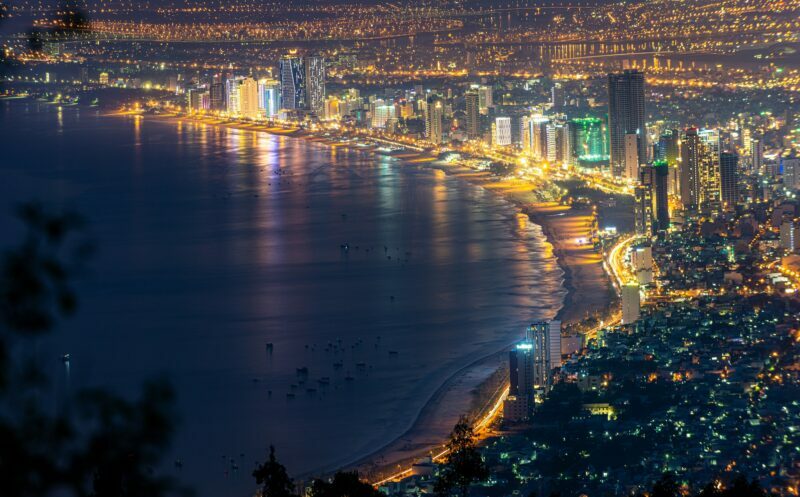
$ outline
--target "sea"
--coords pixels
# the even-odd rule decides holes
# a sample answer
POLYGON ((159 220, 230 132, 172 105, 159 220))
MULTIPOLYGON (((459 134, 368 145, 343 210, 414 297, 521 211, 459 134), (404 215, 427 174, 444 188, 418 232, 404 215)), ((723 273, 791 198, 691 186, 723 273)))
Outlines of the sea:
POLYGON ((23 231, 14 214, 17 205, 34 200, 50 208, 78 212, 86 221, 85 233, 97 250, 74 284, 80 300, 77 313, 35 344, 35 354, 54 379, 46 402, 60 410, 82 389, 101 387, 135 400, 146 380, 165 377, 175 388, 178 429, 160 470, 193 487, 200 497, 249 496, 255 491, 251 471, 272 444, 291 475, 320 475, 369 455, 406 432, 437 390, 460 369, 521 339, 529 321, 554 317, 564 300, 563 275, 540 229, 499 196, 430 166, 361 150, 338 148, 300 138, 137 116, 110 116, 91 106, 61 106, 30 100, 0 100, 0 249, 19 244, 23 231))

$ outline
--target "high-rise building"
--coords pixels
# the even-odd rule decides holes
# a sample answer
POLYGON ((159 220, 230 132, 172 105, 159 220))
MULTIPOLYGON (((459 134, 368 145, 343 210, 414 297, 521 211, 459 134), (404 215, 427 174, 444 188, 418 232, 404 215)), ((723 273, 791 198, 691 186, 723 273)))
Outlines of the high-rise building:
POLYGON ((559 111, 564 107, 566 98, 565 95, 565 91, 561 83, 555 83, 551 89, 551 103, 553 111, 559 111))
POLYGON ((240 104, 240 97, 239 86, 244 78, 242 77, 231 77, 226 80, 225 88, 226 100, 226 108, 228 113, 232 115, 239 115, 241 111, 240 104))
POLYGON ((510 146, 512 142, 511 135, 511 117, 496 117, 494 125, 493 145, 504 146, 510 146))
POLYGON ((371 127, 374 128, 385 128, 388 121, 395 118, 395 106, 390 102, 386 102, 381 99, 376 99, 370 103, 371 127))
POLYGON ((635 231, 637 235, 649 237, 653 235, 654 212, 653 211, 654 178, 655 174, 652 166, 646 165, 641 168, 640 175, 640 179, 634 190, 635 204, 634 209, 635 217, 634 219, 635 231))
POLYGON ((764 154, 763 143, 760 138, 751 138, 750 143, 750 163, 752 172, 760 172, 763 167, 763 162, 764 154))
POLYGON ((721 196, 720 155, 720 138, 717 130, 709 129, 704 129, 697 132, 703 146, 700 164, 701 185, 700 186, 700 203, 702 208, 706 210, 719 211, 722 205, 721 196))
POLYGON ((582 118, 572 119, 570 123, 572 150, 573 156, 578 159, 599 160, 608 160, 607 131, 604 120, 597 118, 590 118, 582 118))
POLYGON ((800 248, 800 225, 793 219, 789 215, 782 220, 780 227, 780 242, 781 248, 791 252, 800 248))
POLYGON ((540 321, 530 324, 526 334, 526 342, 533 344, 533 386, 548 391, 552 384, 552 370, 561 367, 561 321, 540 321))
POLYGON ((479 109, 480 113, 484 115, 488 114, 490 108, 493 107, 493 91, 492 87, 488 86, 481 86, 477 89, 479 97, 479 109))
POLYGON ((209 110, 210 104, 209 92, 204 88, 192 88, 187 91, 187 98, 189 109, 193 112, 201 112, 209 110))
POLYGON ((783 172, 783 183, 785 188, 789 190, 795 190, 800 189, 800 160, 795 153, 790 153, 781 157, 780 162, 781 166, 780 167, 783 172))
POLYGON ((696 128, 689 128, 685 132, 681 148, 682 158, 680 166, 680 196, 683 207, 687 210, 697 210, 700 204, 700 187, 701 183, 700 170, 700 164, 702 153, 702 146, 696 128))
POLYGON ((479 94, 476 88, 466 92, 465 98, 466 102, 466 125, 467 137, 472 140, 480 138, 480 113, 479 94))
POLYGON ((625 135, 624 140, 624 147, 625 151, 624 160, 624 177, 629 180, 636 180, 639 176, 640 166, 645 163, 640 162, 640 158, 638 149, 639 145, 639 136, 636 134, 630 133, 625 135))
POLYGON ((109 74, 104 71, 99 74, 99 84, 105 86, 109 85, 109 74))
POLYGON ((322 56, 316 55, 305 56, 303 61, 306 73, 306 94, 307 98, 306 105, 310 111, 320 117, 324 115, 324 105, 326 93, 326 71, 325 60, 322 56))
POLYGON ((226 110, 226 104, 227 100, 225 94, 225 83, 224 77, 220 74, 215 74, 212 79, 209 89, 211 110, 218 111, 222 111, 226 110))
POLYGON ((443 139, 443 125, 444 105, 443 100, 439 97, 434 95, 427 98, 426 113, 426 136, 428 140, 436 144, 442 143, 443 139))
POLYGON ((670 224, 668 188, 670 170, 668 161, 654 161, 651 166, 652 194, 653 198, 654 224, 654 232, 669 230, 670 224))
POLYGON ((680 191, 679 168, 679 164, 681 159, 680 152, 680 132, 676 129, 668 129, 659 136, 658 150, 655 159, 661 161, 666 161, 668 168, 668 193, 672 195, 678 195, 680 191))
POLYGON ((279 81, 267 79, 260 79, 258 83, 258 106, 261 116, 268 119, 274 117, 279 113, 280 107, 280 86, 279 81))
POLYGON ((622 324, 630 324, 636 322, 640 316, 640 306, 641 306, 639 285, 635 283, 629 283, 622 286, 621 292, 622 308, 622 324))
POLYGON ((259 99, 258 84, 256 80, 250 77, 244 77, 241 81, 238 87, 239 97, 239 114, 242 118, 255 120, 260 116, 259 108, 259 99))
POLYGON ((735 210, 735 207, 738 202, 738 185, 738 174, 739 156, 734 153, 725 152, 720 154, 720 173, 721 195, 722 207, 726 210, 735 210))
POLYGON ((534 364, 533 343, 527 340, 514 347, 509 354, 509 395, 504 404, 504 418, 509 421, 517 421, 525 419, 530 416, 534 401, 534 364))
POLYGON ((648 245, 639 245, 632 248, 631 253, 631 264, 639 285, 648 285, 653 283, 653 268, 652 247, 648 245))
POLYGON ((288 110, 301 110, 306 108, 307 95, 306 90, 306 73, 302 58, 291 55, 286 55, 280 59, 279 70, 281 90, 282 108, 288 110))
POLYGON ((627 70, 622 73, 608 75, 609 121, 609 138, 612 171, 617 175, 621 175, 625 171, 626 163, 626 135, 635 135, 637 140, 636 151, 639 165, 647 162, 647 138, 644 88, 645 82, 643 73, 635 70, 627 70))

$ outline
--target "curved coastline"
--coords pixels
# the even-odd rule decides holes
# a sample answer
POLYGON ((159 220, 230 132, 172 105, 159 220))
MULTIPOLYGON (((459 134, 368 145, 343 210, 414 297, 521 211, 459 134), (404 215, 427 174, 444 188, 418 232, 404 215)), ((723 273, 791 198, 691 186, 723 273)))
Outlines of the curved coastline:
MULTIPOLYGON (((480 367, 493 363, 496 371, 498 362, 504 360, 504 353, 514 343, 513 339, 499 349, 472 361, 458 369, 441 384, 424 403, 417 414, 400 435, 385 443, 379 448, 358 456, 350 458, 350 462, 299 475, 300 479, 333 471, 341 467, 358 469, 363 473, 380 474, 402 463, 406 463, 424 456, 443 442, 459 417, 466 412, 448 413, 446 422, 440 411, 450 405, 446 400, 449 395, 458 397, 469 406, 473 403, 475 389, 479 388, 491 375, 479 376, 465 385, 457 385, 480 367), (384 460, 376 465, 375 460, 384 460), (395 457, 388 459, 394 453, 395 457)), ((540 228, 544 240, 552 249, 551 255, 562 272, 561 286, 565 291, 561 305, 551 318, 572 322, 579 320, 581 315, 596 309, 596 303, 581 301, 575 298, 579 290, 569 255, 556 233, 559 229, 557 221, 533 208, 537 198, 530 187, 526 192, 504 192, 502 188, 493 188, 487 184, 494 179, 483 176, 471 177, 475 171, 463 168, 435 164, 432 157, 427 157, 422 153, 415 153, 416 158, 425 158, 426 166, 441 170, 449 176, 455 177, 498 196, 540 228), (585 313, 575 308, 585 308, 585 313)), ((325 146, 334 147, 343 145, 331 139, 314 135, 303 131, 280 129, 243 123, 217 122, 173 115, 143 116, 157 120, 185 122, 268 134, 305 140, 325 146)), ((352 148, 375 153, 375 146, 352 148)), ((111 116, 130 116, 130 114, 112 112, 111 116)), ((404 162, 409 163, 409 157, 396 157, 404 162)), ((596 285, 597 281, 590 281, 586 286, 596 285)), ((488 399, 487 406, 494 399, 488 399)), ((600 271, 605 273, 600 264, 600 271)))

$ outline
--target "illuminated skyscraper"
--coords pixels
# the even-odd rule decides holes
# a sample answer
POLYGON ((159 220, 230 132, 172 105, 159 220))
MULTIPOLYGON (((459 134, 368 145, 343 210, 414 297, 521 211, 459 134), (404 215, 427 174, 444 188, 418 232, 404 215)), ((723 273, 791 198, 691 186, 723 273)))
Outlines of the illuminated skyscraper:
POLYGON ((479 95, 478 90, 474 89, 466 92, 465 98, 466 102, 466 125, 467 137, 470 139, 476 139, 480 137, 480 114, 479 95))
POLYGON ((701 208, 714 211, 719 211, 722 205, 721 196, 720 153, 720 139, 718 131, 713 129, 704 129, 697 132, 703 147, 700 164, 701 185, 700 192, 701 196, 700 200, 701 208))
POLYGON ((278 81, 265 79, 261 79, 258 84, 259 109, 262 115, 268 119, 277 116, 280 109, 280 84, 278 81))
POLYGON ((259 101, 258 84, 254 78, 247 77, 242 79, 238 87, 239 97, 239 113, 243 118, 256 120, 259 116, 259 101))
POLYGON ((279 71, 281 88, 282 108, 288 110, 303 110, 306 106, 306 73, 302 58, 295 56, 288 55, 280 58, 279 71))
POLYGON ((532 344, 533 350, 533 386, 548 391, 552 385, 552 370, 561 367, 561 321, 541 321, 532 323, 527 331, 526 342, 532 344))
POLYGON ((737 154, 726 152, 720 154, 720 172, 721 194, 722 207, 726 210, 735 210, 735 207, 738 202, 738 168, 739 158, 737 154))
POLYGON ((661 161, 666 161, 668 168, 668 193, 677 196, 680 190, 679 177, 680 147, 680 132, 676 129, 669 129, 664 132, 660 136, 655 159, 661 161))
POLYGON ((438 144, 443 142, 443 123, 444 105, 442 99, 437 96, 432 96, 427 99, 426 111, 425 116, 426 114, 426 136, 430 142, 438 144))
POLYGON ((372 128, 385 128, 388 121, 391 119, 395 118, 395 106, 390 102, 386 102, 381 99, 376 99, 370 103, 371 125, 372 128))
POLYGON ((242 77, 231 77, 226 80, 225 90, 226 96, 226 108, 229 114, 234 115, 240 115, 240 99, 239 86, 244 78, 242 77))
POLYGON ((620 175, 625 171, 626 163, 626 135, 635 135, 637 144, 636 149, 636 156, 640 165, 647 162, 647 135, 645 121, 644 74, 638 71, 627 70, 622 73, 608 75, 609 121, 609 140, 612 169, 616 175, 620 175))
POLYGON ((493 89, 488 86, 481 86, 478 88, 479 102, 479 109, 480 113, 485 115, 488 114, 489 108, 493 107, 493 89))
POLYGON ((304 58, 303 62, 305 67, 306 75, 306 79, 307 109, 318 116, 322 117, 324 113, 324 104, 326 93, 326 71, 325 60, 322 56, 312 55, 304 58))
POLYGON ((640 307, 641 305, 639 285, 635 283, 628 283, 630 284, 623 285, 621 290, 622 308, 622 324, 630 324, 636 322, 640 316, 640 307))
POLYGON ((579 118, 570 120, 571 139, 573 154, 576 158, 586 160, 608 160, 607 131, 604 120, 597 118, 579 118))
POLYGON ((653 189, 654 172, 652 166, 646 165, 641 168, 640 175, 640 179, 634 190, 635 202, 635 207, 634 211, 635 215, 635 231, 637 235, 649 237, 653 235, 653 223, 654 219, 653 208, 653 199, 654 187, 653 189))
POLYGON ((551 89, 551 103, 553 111, 559 111, 564 107, 566 98, 565 95, 565 91, 561 83, 555 83, 551 89))
POLYGON ((763 141, 759 138, 752 138, 750 142, 750 163, 752 172, 760 172, 763 167, 763 160, 764 156, 763 141))
POLYGON ((511 117, 498 117, 495 119, 494 128, 493 145, 504 146, 508 146, 512 144, 511 133, 511 117))
POLYGON ((212 110, 219 111, 226 110, 226 106, 225 85, 223 76, 219 74, 214 74, 209 90, 210 96, 210 105, 212 110))
POLYGON ((682 151, 682 160, 680 166, 680 198, 684 209, 692 211, 698 209, 700 202, 700 187, 701 183, 700 164, 702 153, 702 146, 696 128, 689 128, 686 131, 682 140, 681 153, 682 151))

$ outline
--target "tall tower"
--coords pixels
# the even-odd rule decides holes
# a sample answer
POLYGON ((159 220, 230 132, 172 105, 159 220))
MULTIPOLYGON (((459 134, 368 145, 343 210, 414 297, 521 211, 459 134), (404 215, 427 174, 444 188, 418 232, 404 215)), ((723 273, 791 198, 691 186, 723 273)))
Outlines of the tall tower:
POLYGON ((700 172, 701 177, 700 200, 700 204, 703 209, 709 209, 713 211, 719 211, 722 205, 721 198, 720 155, 720 139, 718 131, 713 129, 704 129, 697 132, 703 146, 700 172))
POLYGON ((533 385, 546 391, 552 386, 552 370, 561 366, 561 321, 539 321, 531 324, 526 335, 526 342, 531 343, 533 350, 533 385))
POLYGON ((700 204, 700 187, 701 183, 700 168, 700 163, 702 152, 702 146, 696 128, 689 128, 685 132, 681 147, 682 155, 682 159, 680 167, 680 192, 681 202, 685 210, 697 210, 700 204))
POLYGON ((279 71, 282 101, 282 108, 288 110, 300 110, 306 108, 306 73, 302 58, 290 55, 286 55, 280 59, 279 66, 279 71))
POLYGON ((253 78, 247 77, 242 79, 238 87, 239 97, 239 114, 246 119, 256 119, 259 115, 259 107, 258 84, 253 78))
POLYGON ((477 90, 468 90, 465 95, 466 101, 466 123, 467 137, 470 139, 477 139, 480 135, 480 113, 479 94, 477 90))
POLYGON ((210 105, 212 110, 219 111, 225 110, 226 108, 225 86, 222 75, 216 73, 212 78, 209 91, 210 91, 210 105))
POLYGON ((639 184, 635 188, 634 192, 635 198, 635 230, 637 235, 650 237, 653 233, 653 208, 654 178, 655 174, 652 166, 646 165, 641 168, 639 184))
POLYGON ((760 138, 752 138, 750 142, 750 151, 751 167, 751 171, 756 173, 760 172, 763 166, 763 155, 764 157, 763 143, 760 138))
POLYGON ((653 198, 654 214, 655 222, 654 227, 656 231, 663 231, 669 229, 670 224, 668 191, 669 189, 669 177, 670 169, 667 161, 656 161, 651 166, 652 170, 653 198))
POLYGON ((625 168, 626 159, 625 136, 631 134, 637 136, 637 155, 639 164, 647 163, 647 133, 645 121, 644 74, 639 71, 627 70, 622 73, 608 75, 609 121, 609 129, 611 160, 612 171, 617 175, 621 175, 625 168))
POLYGON ((307 98, 306 105, 309 110, 321 118, 324 114, 324 110, 326 91, 326 76, 325 59, 321 56, 315 55, 305 57, 304 62, 306 74, 306 82, 307 98))
POLYGON ((438 144, 442 143, 443 139, 443 121, 444 105, 442 99, 437 96, 432 96, 427 99, 426 114, 426 137, 432 142, 438 144))
POLYGON ((738 165, 739 159, 738 155, 734 153, 725 152, 720 154, 720 172, 721 194, 722 206, 724 210, 733 211, 738 201, 738 165))

